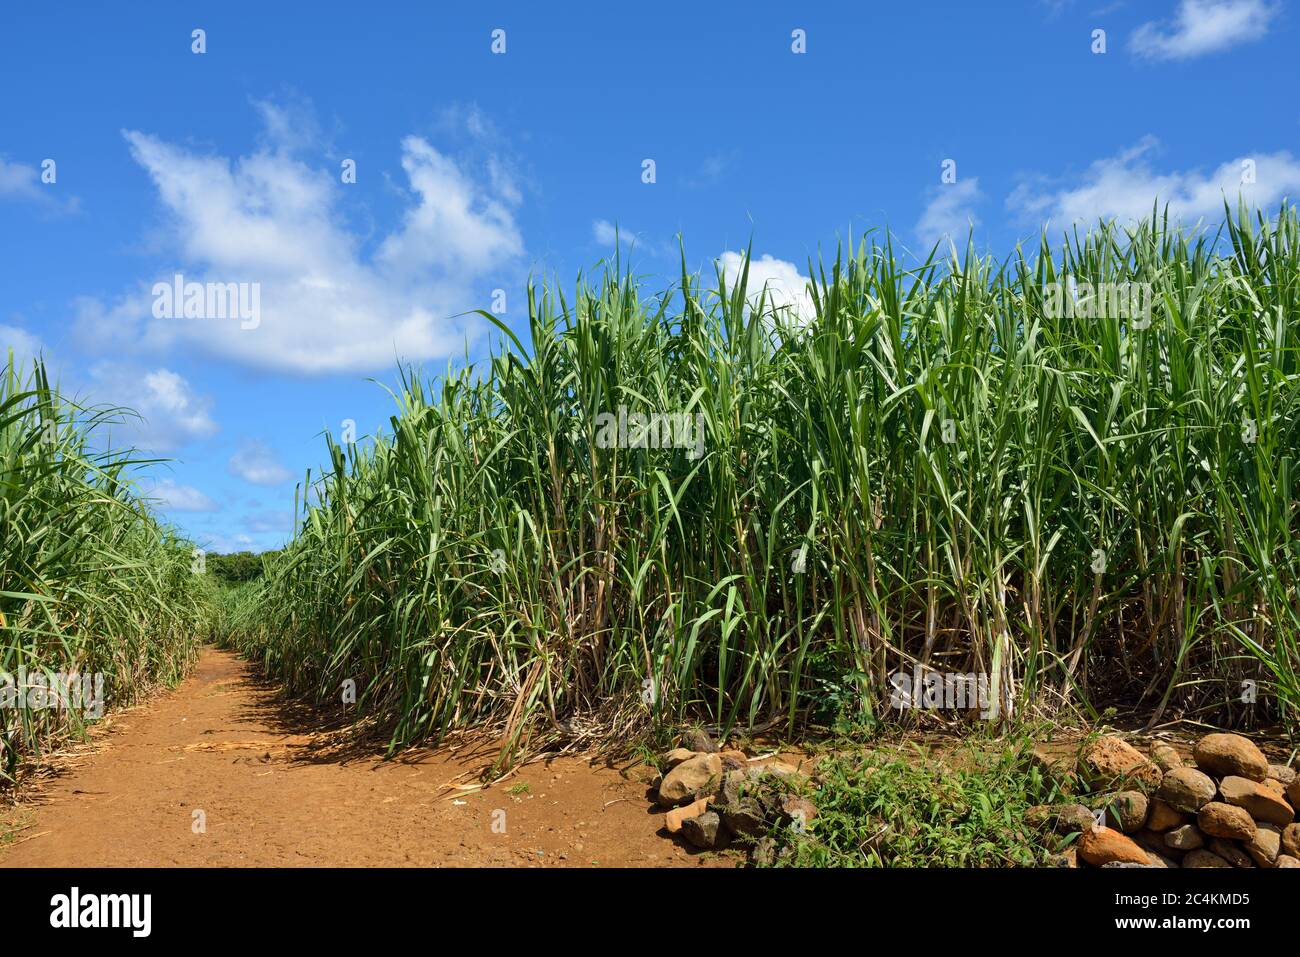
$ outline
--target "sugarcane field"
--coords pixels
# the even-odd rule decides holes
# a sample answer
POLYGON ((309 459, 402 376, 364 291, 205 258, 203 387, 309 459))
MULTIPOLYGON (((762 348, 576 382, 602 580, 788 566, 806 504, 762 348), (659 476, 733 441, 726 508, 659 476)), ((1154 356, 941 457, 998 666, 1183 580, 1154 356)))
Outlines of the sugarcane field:
POLYGON ((559 926, 551 900, 598 902, 585 932, 631 925, 615 893, 663 902, 664 885, 737 916, 763 898, 809 909, 829 893, 858 899, 883 941, 928 927, 957 934, 1014 904, 1014 937, 1185 931, 1222 943, 1259 928, 1287 940, 1286 880, 1249 871, 1300 869, 1300 173, 1296 7, 1284 0, 1013 1, 996 5, 531 5, 165 3, 0 9, 0 278, 0 895, 17 939, 279 941, 306 948, 376 941, 352 915, 383 907, 475 927, 559 926))

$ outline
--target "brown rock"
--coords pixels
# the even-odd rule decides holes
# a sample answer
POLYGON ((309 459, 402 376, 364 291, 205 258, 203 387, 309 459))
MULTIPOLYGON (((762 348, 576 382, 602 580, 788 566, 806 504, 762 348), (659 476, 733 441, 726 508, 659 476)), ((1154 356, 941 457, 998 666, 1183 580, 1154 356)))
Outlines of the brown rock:
POLYGON ((722 762, 724 770, 741 770, 749 766, 747 757, 743 751, 733 750, 727 750, 720 752, 719 756, 722 762))
POLYGON ((1275 864, 1275 868, 1300 868, 1300 859, 1289 855, 1280 854, 1275 864))
POLYGON ((779 777, 800 779, 805 777, 794 767, 780 760, 756 766, 751 766, 750 771, 751 776, 756 777, 766 774, 772 774, 779 777))
POLYGON ((1072 846, 1063 851, 1049 856, 1047 863, 1049 867, 1060 868, 1076 868, 1079 866, 1077 858, 1077 848, 1072 846))
POLYGON ((1203 847, 1205 842, 1201 833, 1195 825, 1188 824, 1165 833, 1165 843, 1170 848, 1183 851, 1191 851, 1203 847))
POLYGON ((1220 783, 1219 792, 1225 802, 1246 809, 1256 821, 1283 827, 1294 821, 1294 812, 1287 802, 1261 783, 1238 776, 1225 776, 1220 783))
POLYGON ((1260 868, 1271 868, 1276 866, 1276 860, 1280 851, 1280 829, 1268 824, 1260 824, 1251 839, 1245 842, 1243 847, 1260 868))
POLYGON ((1247 738, 1236 734, 1216 733, 1205 736, 1195 745, 1194 754, 1197 765, 1204 771, 1216 777, 1223 777, 1233 775, 1256 781, 1266 780, 1268 771, 1268 761, 1256 745, 1247 738))
POLYGON ((1183 859, 1182 868, 1232 868, 1231 864, 1214 853, 1203 849, 1190 852, 1183 859))
POLYGON ((748 798, 734 804, 729 804, 722 808, 722 817, 729 832, 739 837, 758 838, 767 832, 768 826, 762 809, 756 801, 748 798))
POLYGON ((1270 791, 1285 800, 1286 794, 1286 785, 1279 780, 1270 778, 1260 783, 1260 786, 1270 791))
POLYGON ((683 823, 686 819, 698 816, 708 810, 709 799, 701 798, 688 805, 672 809, 665 816, 665 826, 669 833, 678 833, 681 829, 683 823))
POLYGON ((1188 822, 1188 816, 1174 809, 1158 798, 1154 798, 1150 803, 1150 809, 1147 823, 1147 827, 1154 831, 1167 831, 1188 822))
POLYGON ((1197 820, 1198 825, 1203 834, 1226 839, 1248 841, 1257 831, 1255 822, 1243 808, 1221 802, 1212 802, 1203 806, 1198 813, 1197 820))
POLYGON ((685 733, 681 740, 681 746, 697 753, 711 754, 719 751, 718 746, 707 732, 697 729, 685 733))
POLYGON ((1300 858, 1300 823, 1292 823, 1281 830, 1281 852, 1293 857, 1300 858))
POLYGON ((695 847, 706 850, 715 848, 718 844, 721 836, 721 820, 718 814, 707 811, 701 815, 687 819, 683 822, 682 831, 683 837, 695 847))
POLYGON ((1026 822, 1034 827, 1050 829, 1060 834, 1079 833, 1093 826, 1096 822, 1093 813, 1086 807, 1080 804, 1065 804, 1061 805, 1039 805, 1029 808, 1025 815, 1026 822))
POLYGON ((666 806, 678 805, 694 800, 696 795, 715 791, 723 773, 719 755, 701 753, 677 765, 665 776, 658 789, 658 804, 666 806))
POLYGON ((1175 810, 1187 813, 1197 813, 1201 807, 1213 800, 1217 790, 1214 781, 1202 772, 1190 767, 1181 767, 1165 773, 1158 789, 1157 796, 1175 810))
POLYGON ((818 810, 815 804, 807 799, 793 794, 785 794, 780 797, 779 804, 782 818, 795 826, 797 830, 804 828, 816 818, 818 810))
POLYGON ((1285 765, 1275 764, 1270 764, 1268 769, 1267 778, 1281 783, 1284 787, 1291 784, 1296 778, 1296 771, 1292 768, 1285 765))
POLYGON ((1131 834, 1141 829, 1146 821, 1149 801, 1145 795, 1137 791, 1121 791, 1110 796, 1104 803, 1107 823, 1127 834, 1131 834))
POLYGON ((1160 783, 1161 770, 1135 748, 1117 737, 1103 736, 1089 743, 1082 749, 1079 760, 1079 773, 1087 783, 1095 789, 1110 788, 1127 784, 1154 787, 1160 783))
POLYGON ((1165 772, 1184 765, 1183 759, 1176 749, 1167 744, 1157 743, 1152 748, 1152 760, 1161 770, 1165 772))
POLYGON ((751 788, 748 777, 744 771, 734 770, 732 771, 724 771, 722 783, 717 794, 717 802, 722 805, 731 805, 739 803, 743 794, 747 793, 751 788))
POLYGON ((1255 867, 1254 861, 1241 845, 1221 838, 1214 838, 1209 842, 1208 849, 1230 863, 1234 868, 1246 869, 1255 867))
POLYGON ((1288 785, 1286 791, 1286 796, 1293 809, 1300 810, 1300 776, 1296 776, 1298 777, 1288 785))
POLYGON ((1130 838, 1118 831, 1107 827, 1092 827, 1083 832, 1078 843, 1078 853, 1081 860, 1095 867, 1101 867, 1111 863, 1125 863, 1148 865, 1150 861, 1145 851, 1130 838))
POLYGON ((690 750, 685 748, 675 748, 666 753, 663 757, 664 766, 670 770, 685 761, 695 756, 696 752, 690 750))
POLYGON ((1145 828, 1131 835, 1133 840, 1146 850, 1151 851, 1177 859, 1183 853, 1168 846, 1165 841, 1165 835, 1145 828))
POLYGON ((1051 753, 1036 746, 1030 756, 1030 763, 1038 769, 1045 779, 1056 783, 1063 793, 1072 793, 1076 788, 1077 781, 1076 762, 1069 756, 1051 753))
POLYGON ((1180 866, 1177 861, 1158 852, 1147 850, 1148 859, 1151 865, 1160 868, 1171 868, 1175 869, 1180 866))
POLYGON ((1096 818, 1092 811, 1082 804, 1073 803, 1058 806, 1056 816, 1053 822, 1054 829, 1060 834, 1081 833, 1095 826, 1096 818))

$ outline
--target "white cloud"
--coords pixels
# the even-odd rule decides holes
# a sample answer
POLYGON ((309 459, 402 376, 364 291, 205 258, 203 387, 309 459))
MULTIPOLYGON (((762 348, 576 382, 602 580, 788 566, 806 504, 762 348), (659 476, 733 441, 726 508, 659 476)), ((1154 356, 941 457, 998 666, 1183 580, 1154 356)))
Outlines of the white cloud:
POLYGON ((595 220, 593 224, 593 238, 600 245, 613 245, 620 239, 626 242, 629 236, 636 235, 625 229, 620 229, 614 224, 606 220, 595 220))
POLYGON ((643 239, 642 234, 622 224, 616 224, 607 220, 599 219, 592 222, 592 237, 598 245, 611 247, 615 246, 616 241, 625 248, 630 248, 653 255, 661 255, 669 249, 668 245, 650 243, 643 239))
POLYGON ((227 463, 232 474, 254 484, 271 486, 281 484, 293 478, 293 474, 278 461, 272 449, 263 442, 257 440, 245 441, 227 463))
POLYGON ((519 193, 501 182, 509 182, 499 164, 489 168, 489 177, 498 183, 499 198, 473 182, 449 159, 419 137, 409 136, 402 141, 402 166, 421 202, 407 212, 402 230, 384 239, 377 258, 397 276, 417 276, 430 269, 452 275, 461 274, 480 275, 523 253, 523 245, 510 208, 519 201, 519 193))
POLYGON ((275 532, 289 534, 294 528, 294 514, 289 511, 266 511, 247 516, 243 525, 249 532, 260 533, 275 532))
POLYGON ((248 534, 240 533, 230 536, 217 532, 198 532, 191 530, 187 533, 209 554, 228 554, 242 551, 259 550, 255 539, 248 534))
POLYGON ((42 182, 38 169, 31 165, 7 161, 0 157, 0 199, 24 200, 36 203, 48 210, 56 210, 64 212, 76 212, 79 207, 79 200, 76 196, 64 197, 58 193, 59 187, 57 182, 46 184, 42 182))
POLYGON ((727 153, 717 153, 706 156, 694 175, 686 179, 685 185, 690 188, 704 188, 718 184, 732 165, 738 154, 735 150, 727 153))
POLYGON ((36 168, 29 165, 9 162, 0 158, 0 197, 35 199, 41 199, 39 179, 36 168))
POLYGON ((1191 170, 1160 172, 1153 168, 1151 157, 1160 144, 1150 135, 1130 149, 1091 164, 1078 182, 1066 186, 1040 176, 1022 183, 1009 195, 1006 206, 1031 222, 1051 221, 1060 228, 1077 223, 1092 225, 1102 218, 1130 222, 1149 216, 1157 200, 1162 209, 1167 202, 1171 217, 1190 226, 1202 220, 1215 221, 1221 218, 1225 199, 1234 210, 1240 197, 1250 206, 1263 209, 1277 205, 1285 197, 1300 195, 1300 162, 1287 151, 1251 154, 1229 159, 1211 171, 1191 170), (1242 183, 1250 168, 1246 161, 1253 163, 1253 182, 1242 183))
POLYGON ((123 422, 112 426, 111 431, 115 443, 155 452, 170 452, 190 441, 209 437, 219 430, 211 415, 212 402, 210 398, 199 396, 184 377, 166 368, 147 369, 128 363, 100 362, 90 368, 86 400, 96 405, 109 405, 131 410, 139 416, 126 416, 123 422))
POLYGON ((141 482, 142 494, 155 501, 161 510, 180 512, 214 512, 219 507, 207 495, 192 486, 182 485, 169 478, 147 479, 141 482))
MULTIPOLYGON (((766 289, 765 302, 774 307, 791 310, 795 319, 802 323, 810 321, 815 315, 813 301, 807 289, 808 279, 801 274, 793 263, 765 255, 750 261, 746 292, 747 301, 755 307, 766 289)), ((730 287, 740 279, 744 264, 744 253, 726 250, 716 261, 730 287)))
POLYGON ((1160 60, 1186 59, 1226 49, 1232 46, 1263 38, 1280 7, 1269 0, 1181 0, 1172 24, 1152 22, 1143 23, 1135 32, 1130 41, 1130 48, 1140 56, 1160 60))
POLYGON ((415 361, 454 354, 483 329, 463 313, 486 301, 491 288, 514 281, 524 245, 513 215, 520 198, 502 163, 489 158, 487 184, 477 181, 425 140, 410 135, 401 142, 401 163, 410 186, 401 226, 380 240, 372 257, 364 253, 365 238, 350 231, 339 208, 344 189, 336 169, 315 168, 294 154, 305 138, 292 113, 259 103, 268 132, 256 153, 234 159, 199 153, 142 132, 123 131, 133 157, 151 176, 166 212, 166 239, 178 257, 152 278, 167 283, 179 271, 187 282, 257 283, 260 294, 260 324, 246 329, 231 319, 153 319, 150 280, 111 305, 94 300, 80 302, 78 328, 83 338, 114 336, 123 344, 165 350, 180 341, 251 366, 302 373, 373 370, 391 367, 396 358, 415 361))
POLYGON ((274 148, 291 150, 313 148, 323 140, 321 129, 309 100, 292 95, 289 100, 277 103, 271 100, 252 100, 253 105, 262 121, 264 140, 274 148))
POLYGON ((6 361, 9 348, 14 350, 16 362, 24 363, 41 354, 43 347, 40 338, 20 327, 0 324, 0 365, 6 361))
POLYGON ((198 395, 184 377, 164 367, 150 369, 136 364, 107 361, 96 362, 86 371, 69 367, 66 356, 56 355, 33 334, 20 327, 0 325, 0 366, 6 361, 8 349, 13 348, 16 362, 29 367, 32 357, 42 356, 51 379, 64 393, 75 397, 82 405, 99 409, 119 410, 100 428, 109 445, 119 448, 127 447, 150 452, 171 452, 190 441, 209 437, 219 430, 211 415, 212 399, 198 395))
POLYGON ((980 222, 973 212, 973 206, 983 198, 978 185, 978 178, 974 177, 951 184, 945 184, 933 188, 930 199, 915 227, 915 232, 927 250, 939 242, 950 240, 957 245, 962 244, 973 226, 980 222))

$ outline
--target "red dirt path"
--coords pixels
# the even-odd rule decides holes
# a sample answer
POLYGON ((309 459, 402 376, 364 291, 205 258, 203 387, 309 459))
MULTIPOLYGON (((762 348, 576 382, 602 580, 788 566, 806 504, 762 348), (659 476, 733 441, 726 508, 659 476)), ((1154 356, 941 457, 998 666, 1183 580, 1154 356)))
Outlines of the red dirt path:
POLYGON ((694 854, 659 834, 663 819, 647 802, 644 766, 628 774, 572 756, 526 765, 510 778, 485 791, 458 794, 449 784, 472 784, 495 755, 488 747, 408 751, 388 762, 372 751, 348 755, 325 747, 331 736, 311 731, 308 720, 232 653, 206 648, 192 677, 146 706, 115 714, 91 746, 62 762, 58 773, 23 788, 16 807, 0 807, 0 842, 0 867, 51 866, 689 866, 730 864, 728 857, 694 854), (505 810, 505 833, 493 833, 493 811, 505 810), (206 833, 193 833, 194 810, 206 815, 206 833))

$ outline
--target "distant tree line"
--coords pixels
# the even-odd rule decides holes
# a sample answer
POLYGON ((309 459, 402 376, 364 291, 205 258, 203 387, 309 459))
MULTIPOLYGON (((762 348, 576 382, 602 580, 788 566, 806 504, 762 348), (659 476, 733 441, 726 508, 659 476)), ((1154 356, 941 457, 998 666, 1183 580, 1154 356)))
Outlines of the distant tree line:
POLYGON ((278 550, 259 553, 242 551, 228 554, 208 554, 205 559, 206 571, 223 584, 232 585, 253 581, 262 577, 264 570, 263 560, 278 554, 278 550))

